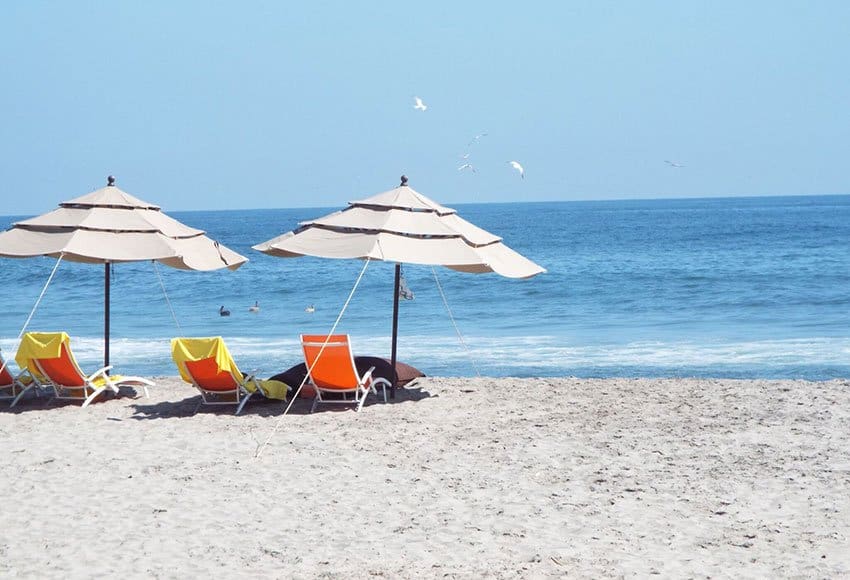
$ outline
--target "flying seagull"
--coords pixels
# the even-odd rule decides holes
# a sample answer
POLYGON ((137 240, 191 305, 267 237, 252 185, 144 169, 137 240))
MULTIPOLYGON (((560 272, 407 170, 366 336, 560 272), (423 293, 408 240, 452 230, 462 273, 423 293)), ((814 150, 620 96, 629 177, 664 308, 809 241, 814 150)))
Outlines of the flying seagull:
POLYGON ((420 110, 424 112, 427 108, 427 106, 425 105, 420 97, 416 96, 415 98, 414 96, 415 102, 414 109, 420 110))
POLYGON ((476 169, 469 163, 465 163, 458 167, 458 171, 470 170, 474 173, 476 173, 476 169))
POLYGON ((486 132, 474 136, 472 140, 470 141, 468 145, 470 145, 478 143, 481 138, 487 136, 486 132))
POLYGON ((679 163, 667 160, 665 160, 665 163, 672 167, 676 168, 680 168, 685 166, 679 163))
POLYGON ((520 176, 524 179, 524 169, 522 165, 519 162, 515 161, 509 161, 508 163, 515 169, 519 172, 520 176))

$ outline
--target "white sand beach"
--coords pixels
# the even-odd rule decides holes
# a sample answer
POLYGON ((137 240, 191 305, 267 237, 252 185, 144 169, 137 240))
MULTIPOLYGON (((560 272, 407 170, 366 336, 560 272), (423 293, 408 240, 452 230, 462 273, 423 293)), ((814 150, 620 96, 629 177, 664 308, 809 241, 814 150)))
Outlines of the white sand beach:
POLYGON ((78 405, 30 400, 12 410, 0 406, 0 431, 4 452, 0 483, 5 490, 0 529, 0 577, 340 577, 462 578, 571 577, 848 577, 850 571, 850 382, 696 380, 426 378, 388 405, 370 401, 359 415, 346 408, 322 408, 310 415, 308 402, 300 400, 282 420, 280 403, 249 404, 241 417, 232 408, 196 408, 200 397, 177 378, 157 378, 149 400, 132 391, 82 410, 78 405), (256 451, 271 434, 270 444, 257 459, 256 451))

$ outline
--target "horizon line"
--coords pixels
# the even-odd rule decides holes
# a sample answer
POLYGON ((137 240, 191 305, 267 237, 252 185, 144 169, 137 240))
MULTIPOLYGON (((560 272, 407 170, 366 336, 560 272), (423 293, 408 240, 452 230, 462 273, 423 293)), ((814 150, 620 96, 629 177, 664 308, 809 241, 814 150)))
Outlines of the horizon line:
MULTIPOLYGON (((658 201, 690 201, 724 199, 762 199, 785 198, 826 197, 842 197, 850 196, 850 193, 818 193, 796 194, 750 194, 746 195, 732 194, 705 195, 677 197, 619 197, 587 198, 548 200, 500 201, 459 201, 439 202, 442 204, 463 205, 503 205, 526 204, 569 203, 605 202, 635 202, 658 201)), ((206 209, 202 208, 186 209, 164 209, 160 206, 162 213, 183 212, 214 212, 301 209, 338 209, 344 207, 343 205, 326 206, 306 205, 294 205, 282 207, 254 207, 206 209)), ((21 217, 41 215, 59 207, 59 201, 55 207, 35 214, 25 213, 15 213, 5 214, 0 217, 21 217)))

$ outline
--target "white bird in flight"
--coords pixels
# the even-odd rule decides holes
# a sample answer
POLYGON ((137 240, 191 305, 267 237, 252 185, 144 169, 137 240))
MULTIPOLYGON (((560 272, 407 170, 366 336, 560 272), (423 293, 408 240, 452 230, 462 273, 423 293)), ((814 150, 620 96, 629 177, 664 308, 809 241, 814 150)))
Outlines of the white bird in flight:
POLYGON ((487 136, 486 132, 482 133, 474 136, 472 140, 470 141, 468 145, 470 145, 478 143, 481 138, 487 136))
POLYGON ((458 171, 470 170, 474 173, 476 173, 476 168, 475 170, 474 166, 469 163, 465 163, 458 167, 458 171))
POLYGON ((520 176, 524 179, 524 169, 522 165, 518 162, 516 161, 509 161, 508 163, 516 170, 519 172, 520 176))
POLYGON ((665 164, 666 163, 670 166, 676 168, 680 168, 685 166, 679 163, 667 160, 665 160, 665 164))
POLYGON ((427 108, 427 107, 423 102, 421 98, 417 96, 414 97, 415 101, 415 104, 413 108, 424 112, 427 108))

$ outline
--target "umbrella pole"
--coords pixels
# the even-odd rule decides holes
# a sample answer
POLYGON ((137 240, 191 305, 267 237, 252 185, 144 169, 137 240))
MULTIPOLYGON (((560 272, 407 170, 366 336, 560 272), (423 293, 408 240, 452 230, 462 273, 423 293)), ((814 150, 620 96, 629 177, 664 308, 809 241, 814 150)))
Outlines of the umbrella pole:
POLYGON ((104 280, 104 355, 104 365, 105 367, 109 366, 109 341, 110 319, 110 263, 105 261, 104 280))
POLYGON ((390 394, 391 398, 395 400, 395 392, 397 384, 397 372, 396 368, 397 356, 397 345, 398 325, 399 303, 400 273, 401 266, 398 262, 395 266, 393 305, 393 320, 392 337, 391 364, 392 376, 390 394))

